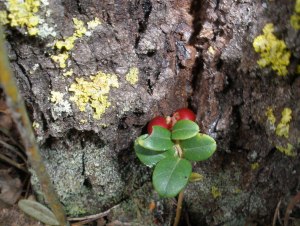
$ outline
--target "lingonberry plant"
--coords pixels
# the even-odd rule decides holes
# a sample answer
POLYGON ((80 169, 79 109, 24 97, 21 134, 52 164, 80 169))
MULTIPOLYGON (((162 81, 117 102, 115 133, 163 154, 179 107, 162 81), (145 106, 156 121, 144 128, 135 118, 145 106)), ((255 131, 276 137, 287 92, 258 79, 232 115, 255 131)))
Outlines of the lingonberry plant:
POLYGON ((191 110, 184 108, 176 111, 172 117, 163 118, 162 116, 157 117, 150 121, 147 128, 149 134, 142 135, 136 139, 134 146, 135 152, 140 161, 147 166, 154 167, 152 179, 153 185, 155 189, 161 197, 174 197, 183 191, 188 182, 195 180, 195 176, 197 179, 197 173, 192 173, 192 166, 191 162, 207 160, 216 151, 216 143, 214 139, 208 135, 200 133, 199 127, 195 120, 195 115, 191 110))

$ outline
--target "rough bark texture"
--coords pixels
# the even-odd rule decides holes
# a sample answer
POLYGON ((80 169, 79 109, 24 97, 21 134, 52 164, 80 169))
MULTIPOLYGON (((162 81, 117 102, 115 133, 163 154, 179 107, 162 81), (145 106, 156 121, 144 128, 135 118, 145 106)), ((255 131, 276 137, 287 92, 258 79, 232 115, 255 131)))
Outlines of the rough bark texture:
POLYGON ((185 210, 192 225, 244 225, 248 222, 255 222, 263 225, 270 224, 276 206, 280 199, 286 200, 299 189, 300 169, 299 154, 294 157, 287 156, 275 149, 275 145, 293 144, 295 153, 299 152, 300 96, 300 81, 294 70, 295 65, 299 64, 299 34, 288 24, 294 9, 294 1, 236 1, 232 0, 214 1, 162 1, 158 0, 72 1, 51 1, 44 11, 52 10, 50 16, 41 15, 50 26, 54 27, 58 37, 31 38, 24 34, 24 30, 7 28, 7 44, 11 64, 33 120, 41 126, 36 131, 44 158, 60 198, 70 216, 76 216, 96 213, 121 203, 108 218, 112 221, 136 222, 142 225, 150 225, 155 222, 162 225, 169 225, 176 209, 172 201, 160 199, 151 188, 151 171, 140 164, 134 155, 131 144, 143 131, 148 120, 157 115, 169 115, 179 107, 188 106, 195 111, 202 131, 215 137, 218 144, 218 151, 210 161, 194 164, 194 171, 203 174, 205 178, 202 182, 189 185, 185 193, 185 210), (109 95, 110 106, 98 121, 93 118, 93 108, 88 108, 84 113, 69 99, 74 93, 67 91, 76 78, 88 80, 90 75, 94 75, 99 71, 116 74, 119 81, 119 88, 111 88, 109 95), (252 44, 254 38, 260 34, 265 24, 272 22, 276 28, 276 35, 285 41, 292 53, 289 77, 278 77, 272 70, 259 68, 256 62, 259 56, 254 52, 252 44), (50 55, 58 54, 59 50, 53 48, 53 40, 72 35, 74 29, 72 17, 87 22, 97 17, 103 22, 89 36, 84 36, 75 42, 75 47, 71 50, 67 68, 73 70, 74 74, 66 78, 58 65, 51 60, 50 55), (277 137, 265 114, 268 107, 272 107, 278 124, 283 108, 288 107, 292 109, 292 117, 288 138, 277 137), (139 68, 139 82, 133 86, 124 77, 133 66, 139 68), (63 93, 63 103, 51 103, 51 91, 63 93), (157 204, 153 213, 146 209, 152 200, 157 204), (220 191, 220 196, 213 198, 212 187, 220 191))

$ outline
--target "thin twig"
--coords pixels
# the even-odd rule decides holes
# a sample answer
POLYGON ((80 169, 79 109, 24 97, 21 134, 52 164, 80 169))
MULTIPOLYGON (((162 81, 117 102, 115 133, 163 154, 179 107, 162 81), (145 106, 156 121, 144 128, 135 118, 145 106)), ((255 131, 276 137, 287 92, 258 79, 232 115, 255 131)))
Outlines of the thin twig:
POLYGON ((81 221, 85 220, 92 219, 94 220, 108 215, 112 209, 113 209, 119 206, 120 205, 115 205, 117 206, 114 206, 111 208, 103 212, 96 214, 83 217, 72 218, 68 218, 69 221, 81 221))
POLYGON ((2 30, 0 27, 0 83, 6 95, 7 106, 11 109, 12 117, 16 125, 19 132, 26 151, 28 157, 32 167, 36 173, 38 178, 41 185, 42 190, 48 203, 59 223, 62 226, 68 225, 63 207, 58 198, 44 164, 37 145, 35 139, 31 124, 27 114, 26 108, 18 89, 13 75, 9 66, 9 63, 5 49, 2 30))
POLYGON ((176 214, 173 226, 178 226, 179 224, 182 210, 182 206, 183 200, 184 190, 183 190, 179 193, 178 198, 177 206, 176 213, 176 214))
POLYGON ((21 165, 22 164, 17 163, 6 156, 1 154, 0 155, 0 159, 13 166, 22 171, 26 173, 29 173, 27 169, 21 165))

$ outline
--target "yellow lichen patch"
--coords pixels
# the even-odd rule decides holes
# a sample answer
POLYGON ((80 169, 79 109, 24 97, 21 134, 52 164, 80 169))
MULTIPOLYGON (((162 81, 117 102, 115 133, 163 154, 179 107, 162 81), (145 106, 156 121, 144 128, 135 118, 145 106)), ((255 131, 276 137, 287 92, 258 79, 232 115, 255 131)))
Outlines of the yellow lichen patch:
POLYGON ((299 30, 300 28, 300 0, 296 0, 294 12, 295 13, 291 16, 290 21, 292 26, 295 30, 299 30))
POLYGON ((221 197, 221 192, 219 190, 216 186, 212 186, 211 189, 211 193, 214 199, 219 198, 217 197, 221 197))
POLYGON ((294 148, 292 144, 288 143, 287 146, 287 147, 280 146, 276 146, 277 150, 283 153, 288 156, 292 156, 292 157, 296 156, 296 153, 294 152, 294 148))
POLYGON ((292 118, 292 110, 289 108, 284 108, 284 109, 281 114, 282 114, 282 117, 280 123, 277 125, 276 130, 276 135, 278 136, 282 136, 286 138, 290 137, 289 136, 289 124, 292 118))
POLYGON ((51 91, 51 96, 50 101, 55 104, 57 104, 63 101, 63 98, 64 94, 56 91, 51 91))
POLYGON ((274 26, 271 22, 265 25, 263 30, 263 34, 256 37, 253 42, 253 46, 255 51, 260 54, 261 58, 257 62, 259 66, 264 67, 271 66, 272 69, 277 72, 278 76, 286 76, 288 73, 287 67, 290 62, 290 58, 291 54, 283 40, 280 40, 273 34, 274 30, 274 26))
POLYGON ((65 52, 66 53, 63 53, 56 55, 51 56, 51 58, 54 62, 58 63, 60 68, 65 68, 66 66, 66 62, 69 56, 69 54, 65 52))
POLYGON ((251 164, 251 169, 254 170, 258 169, 259 167, 259 163, 257 162, 251 164))
POLYGON ((73 74, 73 69, 71 69, 63 73, 63 76, 68 77, 72 76, 73 74))
POLYGON ((26 27, 30 35, 36 35, 38 32, 37 26, 39 23, 39 17, 35 14, 39 11, 40 1, 38 0, 22 0, 24 1, 16 0, 7 0, 7 4, 6 4, 8 12, 8 16, 7 16, 9 23, 12 27, 26 27))
POLYGON ((138 68, 134 67, 133 68, 132 67, 126 75, 126 79, 131 85, 135 85, 138 81, 138 78, 139 72, 138 68))
POLYGON ((32 125, 32 126, 35 130, 39 128, 40 128, 40 124, 35 121, 34 121, 32 125))
MULTIPOLYGON (((65 68, 66 64, 65 63, 69 56, 68 51, 69 51, 74 48, 75 42, 80 38, 87 33, 87 30, 84 24, 84 22, 76 18, 73 18, 74 29, 75 29, 73 34, 71 36, 67 37, 62 40, 57 40, 54 45, 57 49, 65 51, 63 53, 50 57, 57 63, 59 63, 60 68, 65 68)), ((89 22, 88 21, 88 25, 89 23, 93 24, 89 26, 93 29, 101 23, 97 17, 96 19, 89 22)))
POLYGON ((0 13, 0 23, 1 25, 5 25, 9 23, 8 16, 6 11, 1 10, 0 13))
POLYGON ((86 106, 88 105, 92 107, 94 111, 93 117, 96 119, 100 119, 101 116, 111 104, 108 100, 108 96, 111 87, 119 88, 119 84, 116 75, 106 74, 102 72, 98 72, 95 76, 90 76, 90 81, 85 80, 82 78, 77 78, 75 83, 71 84, 69 91, 74 92, 74 96, 69 99, 74 102, 75 102, 80 111, 86 111, 86 106))
POLYGON ((98 25, 101 25, 101 20, 100 22, 99 18, 96 17, 94 20, 87 22, 88 29, 91 30, 95 29, 98 25))
POLYGON ((265 114, 267 117, 269 123, 274 126, 276 121, 276 119, 274 115, 272 107, 268 107, 265 113, 265 114))

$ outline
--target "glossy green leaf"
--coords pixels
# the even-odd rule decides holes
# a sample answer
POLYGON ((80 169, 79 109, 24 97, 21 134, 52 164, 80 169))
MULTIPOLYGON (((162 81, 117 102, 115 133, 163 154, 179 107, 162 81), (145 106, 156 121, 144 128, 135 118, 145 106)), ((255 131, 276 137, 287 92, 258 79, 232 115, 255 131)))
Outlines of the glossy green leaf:
POLYGON ((192 167, 190 162, 185 159, 182 159, 178 157, 167 157, 159 162, 155 167, 152 178, 154 187, 160 196, 165 197, 175 197, 187 184, 192 171, 192 167))
POLYGON ((160 126, 153 126, 153 130, 151 134, 151 135, 144 137, 139 137, 138 142, 139 145, 147 149, 149 149, 155 151, 160 151, 167 150, 173 147, 174 143, 171 140, 171 135, 170 131, 160 126))
POLYGON ((173 127, 171 137, 174 140, 183 140, 188 139, 193 137, 199 133, 199 126, 194 122, 190 120, 179 120, 173 127))
POLYGON ((48 225, 59 225, 59 223, 54 215, 48 208, 41 204, 35 201, 23 199, 18 202, 18 205, 21 210, 32 217, 48 225))
POLYGON ((215 140, 211 137, 205 134, 200 133, 195 136, 189 139, 181 141, 180 145, 183 151, 184 156, 187 160, 194 161, 202 161, 208 159, 215 151, 217 146, 215 140))
POLYGON ((147 149, 146 149, 138 144, 138 141, 136 140, 134 145, 134 149, 137 156, 142 163, 149 167, 151 167, 158 163, 160 161, 169 156, 171 157, 175 155, 175 150, 173 146, 170 150, 160 152, 147 149))

